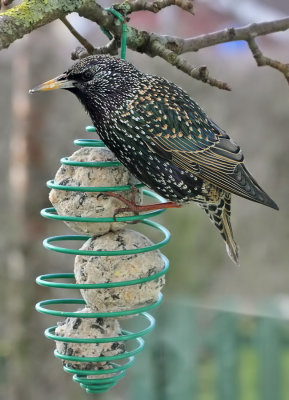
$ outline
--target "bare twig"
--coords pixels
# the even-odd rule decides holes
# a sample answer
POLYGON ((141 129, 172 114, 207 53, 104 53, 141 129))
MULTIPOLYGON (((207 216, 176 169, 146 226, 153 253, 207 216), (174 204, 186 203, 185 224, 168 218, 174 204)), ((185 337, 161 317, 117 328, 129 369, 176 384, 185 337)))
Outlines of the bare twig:
POLYGON ((93 49, 93 53, 88 53, 87 50, 81 47, 76 48, 76 49, 71 55, 72 60, 81 59, 87 57, 88 55, 95 54, 104 54, 117 55, 119 46, 118 45, 116 40, 112 38, 112 40, 108 42, 105 46, 99 47, 93 49))
POLYGON ((92 44, 75 30, 74 28, 66 18, 67 17, 62 17, 64 18, 60 18, 63 23, 69 30, 76 39, 83 45, 86 50, 88 54, 93 54, 94 50, 94 48, 92 44))
POLYGON ((152 49, 157 55, 166 60, 170 64, 175 66, 179 69, 195 79, 200 80, 204 82, 209 84, 209 85, 217 87, 221 89, 230 91, 231 89, 227 83, 218 80, 209 76, 208 70, 206 66, 202 66, 198 67, 193 66, 185 60, 172 51, 165 48, 159 42, 155 41, 152 45, 152 49))
POLYGON ((165 36, 160 36, 160 42, 168 48, 172 49, 178 54, 189 52, 195 52, 201 49, 213 46, 219 44, 229 42, 242 40, 247 41, 252 38, 259 36, 267 35, 276 32, 285 31, 289 29, 289 17, 288 17, 277 20, 251 24, 238 28, 228 28, 215 32, 184 39, 178 37, 163 35, 165 36))
POLYGON ((148 11, 156 13, 165 8, 169 6, 175 5, 188 12, 194 14, 193 6, 194 0, 156 0, 152 1, 142 0, 133 0, 129 1, 125 1, 122 3, 114 6, 114 8, 122 12, 126 15, 136 11, 148 11))
POLYGON ((275 69, 276 69, 282 73, 287 81, 288 85, 289 83, 289 64, 285 64, 273 59, 267 57, 263 55, 263 54, 256 42, 255 39, 252 38, 247 40, 248 46, 249 47, 256 62, 258 66, 269 66, 275 69))

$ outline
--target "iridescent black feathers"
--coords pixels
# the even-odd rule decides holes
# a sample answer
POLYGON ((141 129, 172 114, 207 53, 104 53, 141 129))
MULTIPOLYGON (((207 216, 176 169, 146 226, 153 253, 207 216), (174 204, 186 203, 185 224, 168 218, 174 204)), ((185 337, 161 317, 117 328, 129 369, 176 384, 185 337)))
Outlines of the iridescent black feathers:
POLYGON ((88 112, 100 137, 122 163, 141 181, 168 200, 180 204, 194 200, 204 209, 218 229, 226 243, 228 252, 234 262, 238 263, 238 249, 234 240, 230 222, 231 206, 231 193, 273 208, 278 209, 276 203, 265 193, 246 169, 242 152, 239 146, 233 142, 225 132, 209 119, 202 109, 180 88, 163 78, 143 74, 128 62, 108 56, 90 56, 76 63, 56 80, 63 81, 62 86, 75 94, 88 112))

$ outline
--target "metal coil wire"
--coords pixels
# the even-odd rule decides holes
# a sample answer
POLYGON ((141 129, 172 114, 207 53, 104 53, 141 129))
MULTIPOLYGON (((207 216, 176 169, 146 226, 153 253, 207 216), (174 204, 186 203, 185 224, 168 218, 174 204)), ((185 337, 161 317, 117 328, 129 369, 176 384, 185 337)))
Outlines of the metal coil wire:
MULTIPOLYGON (((36 305, 37 311, 54 316, 82 318, 117 318, 131 316, 141 322, 142 327, 135 331, 121 330, 121 336, 100 338, 75 338, 60 336, 55 334, 56 325, 45 329, 45 336, 50 340, 71 343, 100 343, 123 342, 129 343, 124 352, 113 356, 89 357, 79 357, 61 354, 56 349, 53 354, 64 362, 64 370, 69 373, 73 374, 73 380, 89 393, 95 393, 107 391, 119 381, 125 374, 127 369, 134 363, 135 355, 142 351, 144 344, 143 336, 151 332, 155 324, 155 319, 147 312, 159 305, 162 299, 161 293, 156 301, 141 307, 119 311, 83 313, 78 311, 60 311, 58 306, 69 305, 77 306, 86 304, 84 300, 71 298, 63 299, 53 299, 41 301, 36 305), (94 363, 101 362, 109 362, 110 369, 95 369, 87 370, 71 368, 65 362, 90 362, 94 363), (104 378, 105 374, 110 377, 104 378), (103 377, 98 378, 99 374, 103 377)), ((54 207, 49 207, 41 211, 41 215, 46 218, 64 221, 99 223, 103 222, 127 222, 138 221, 154 230, 159 231, 163 236, 162 240, 150 246, 136 249, 112 251, 94 251, 73 249, 69 245, 71 241, 85 241, 91 237, 86 235, 73 235, 55 236, 45 239, 43 243, 44 247, 53 251, 68 254, 94 256, 116 256, 143 253, 153 251, 162 247, 170 240, 170 232, 160 224, 148 219, 156 216, 165 211, 161 209, 139 215, 117 217, 95 218, 58 215, 54 207), (61 247, 58 242, 62 243, 61 247)), ((61 289, 103 289, 136 285, 155 280, 162 276, 169 270, 169 260, 163 255, 164 266, 161 271, 143 278, 119 282, 115 282, 91 284, 77 284, 73 273, 58 273, 42 275, 35 280, 39 285, 61 289)), ((57 184, 52 180, 47 182, 47 186, 58 190, 88 192, 124 191, 131 190, 131 185, 107 187, 66 186, 57 184)), ((112 167, 122 165, 117 161, 93 162, 87 162, 71 161, 66 157, 61 159, 61 164, 84 167, 112 167)), ((74 141, 75 145, 93 147, 104 147, 103 141, 91 139, 79 139, 74 141)), ((148 190, 143 190, 143 194, 156 200, 161 204, 165 200, 158 195, 148 190)), ((95 131, 94 127, 87 127, 86 131, 91 132, 95 131)), ((140 183, 136 185, 139 189, 145 185, 140 183)))

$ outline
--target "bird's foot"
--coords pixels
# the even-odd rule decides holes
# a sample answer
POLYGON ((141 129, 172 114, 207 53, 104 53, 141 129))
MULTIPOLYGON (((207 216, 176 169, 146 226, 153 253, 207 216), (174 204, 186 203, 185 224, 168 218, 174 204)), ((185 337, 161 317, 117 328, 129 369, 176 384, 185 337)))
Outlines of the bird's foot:
MULTIPOLYGON (((129 200, 120 194, 116 192, 106 192, 97 196, 108 196, 113 197, 119 200, 124 203, 127 207, 117 208, 114 212, 113 217, 115 221, 117 215, 124 212, 132 212, 137 215, 142 212, 145 212, 167 208, 180 208, 181 206, 174 202, 159 203, 155 204, 141 205, 137 205, 135 202, 136 190, 138 189, 134 186, 132 186, 132 200, 129 200)), ((140 221, 134 221, 135 223, 140 221)))
POLYGON ((133 185, 131 187, 131 200, 126 199, 126 198, 117 192, 102 192, 97 195, 97 199, 99 199, 101 197, 105 198, 106 197, 113 197, 121 201, 127 205, 128 207, 132 204, 136 205, 135 202, 137 190, 137 186, 133 185))

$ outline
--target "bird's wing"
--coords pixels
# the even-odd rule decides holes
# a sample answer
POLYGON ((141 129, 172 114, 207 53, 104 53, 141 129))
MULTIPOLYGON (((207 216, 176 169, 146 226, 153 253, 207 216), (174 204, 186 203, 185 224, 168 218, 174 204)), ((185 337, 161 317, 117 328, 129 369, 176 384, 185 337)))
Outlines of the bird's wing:
MULTIPOLYGON (((244 158, 240 147, 233 142, 227 134, 212 121, 206 115, 196 103, 182 90, 173 84, 154 76, 153 83, 144 94, 136 97, 135 103, 130 105, 133 116, 138 127, 137 131, 150 149, 164 159, 169 161, 176 166, 198 176, 224 190, 277 209, 279 208, 273 201, 262 189, 246 169, 243 163, 244 158)), ((126 132, 129 127, 127 123, 126 132)))
POLYGON ((240 147, 233 142, 227 134, 212 121, 206 115, 201 109, 183 90, 161 78, 151 77, 150 84, 136 94, 134 99, 129 101, 117 117, 119 134, 126 135, 122 140, 131 141, 130 148, 135 149, 133 142, 142 141, 150 150, 179 168, 192 173, 224 190, 277 209, 279 208, 273 201, 262 189, 246 169, 243 163, 244 158, 240 147))
POLYGON ((252 186, 248 184, 248 177, 244 175, 243 156, 240 147, 236 145, 224 131, 211 121, 195 102, 180 89, 175 87, 180 92, 167 96, 160 95, 153 101, 140 101, 134 111, 136 118, 146 120, 145 134, 143 138, 151 150, 178 167, 193 173, 223 189, 241 196, 253 199, 255 193, 250 193, 252 186))
POLYGON ((229 137, 222 136, 217 138, 213 143, 210 139, 207 143, 197 143, 193 135, 173 138, 169 134, 164 137, 150 137, 150 145, 152 150, 157 152, 162 156, 166 152, 172 163, 183 169, 191 172, 225 190, 241 195, 247 195, 247 190, 242 187, 242 175, 238 181, 238 178, 235 173, 238 168, 242 167, 243 155, 239 147, 232 142, 229 137))

